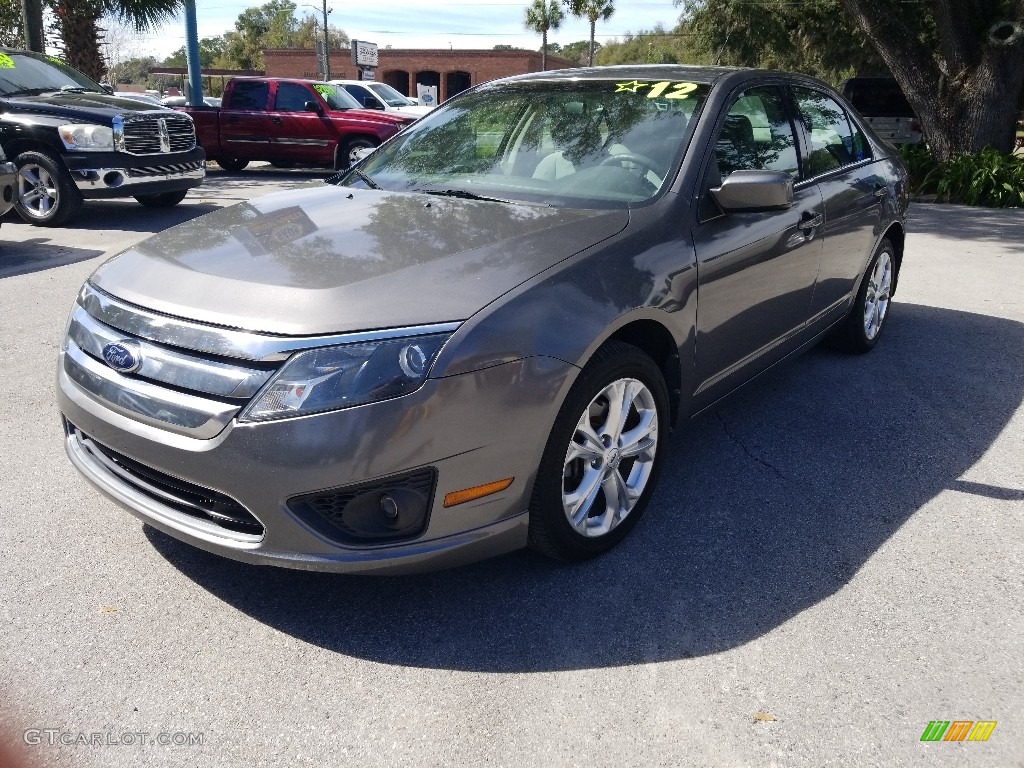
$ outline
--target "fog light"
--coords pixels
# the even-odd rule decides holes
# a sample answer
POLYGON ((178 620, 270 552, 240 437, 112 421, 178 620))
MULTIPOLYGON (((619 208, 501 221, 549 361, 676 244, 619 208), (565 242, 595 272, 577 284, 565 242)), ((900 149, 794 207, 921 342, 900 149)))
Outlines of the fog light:
POLYGON ((389 495, 385 494, 380 497, 380 507, 383 514, 388 518, 393 520, 397 518, 399 513, 398 503, 389 495))

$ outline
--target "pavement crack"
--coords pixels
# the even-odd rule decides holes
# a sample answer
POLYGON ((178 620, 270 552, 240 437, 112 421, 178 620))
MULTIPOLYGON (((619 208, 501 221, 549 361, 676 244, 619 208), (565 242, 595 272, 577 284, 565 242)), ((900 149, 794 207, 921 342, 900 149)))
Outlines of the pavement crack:
POLYGON ((722 427, 723 432, 730 441, 740 448, 744 454, 754 461, 770 471, 781 480, 788 483, 789 479, 776 467, 771 463, 763 459, 750 450, 747 445, 730 431, 729 426, 721 414, 717 409, 714 413, 722 427))

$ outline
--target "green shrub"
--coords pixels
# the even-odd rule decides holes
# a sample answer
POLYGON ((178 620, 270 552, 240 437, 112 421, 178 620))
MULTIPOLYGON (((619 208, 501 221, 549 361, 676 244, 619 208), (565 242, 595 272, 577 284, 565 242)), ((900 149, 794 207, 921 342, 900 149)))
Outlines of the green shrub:
POLYGON ((989 207, 1024 207, 1024 161, 1011 155, 1007 155, 989 147, 977 153, 967 153, 958 155, 943 163, 937 164, 927 172, 917 187, 918 194, 935 193, 937 201, 989 207))
POLYGON ((934 193, 934 189, 925 191, 922 186, 925 179, 939 164, 923 142, 918 144, 904 144, 898 145, 899 152, 908 170, 908 180, 909 188, 917 194, 929 194, 934 193))

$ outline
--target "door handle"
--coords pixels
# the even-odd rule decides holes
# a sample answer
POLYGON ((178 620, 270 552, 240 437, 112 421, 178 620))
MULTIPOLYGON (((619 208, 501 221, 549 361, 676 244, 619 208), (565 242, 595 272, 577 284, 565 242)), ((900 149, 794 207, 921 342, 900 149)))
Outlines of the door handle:
POLYGON ((883 198, 887 195, 888 191, 887 187, 883 184, 877 184, 874 192, 874 196, 879 199, 883 198))
POLYGON ((282 125, 282 118, 276 116, 271 118, 273 124, 282 125))
POLYGON ((804 213, 800 221, 797 226, 799 229, 806 232, 814 229, 820 226, 824 222, 824 217, 821 213, 813 214, 809 211, 804 213))

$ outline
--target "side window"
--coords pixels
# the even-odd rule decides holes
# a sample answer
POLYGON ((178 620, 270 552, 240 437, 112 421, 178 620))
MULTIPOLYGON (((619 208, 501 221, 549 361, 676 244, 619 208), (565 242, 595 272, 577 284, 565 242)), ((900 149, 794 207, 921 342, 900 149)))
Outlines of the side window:
POLYGON ((225 109, 248 110, 262 110, 266 109, 269 93, 269 83, 265 81, 236 81, 233 86, 229 102, 225 105, 225 109))
POLYGON ((863 134, 858 130, 855 136, 845 110, 834 100, 823 93, 809 88, 792 87, 809 140, 809 165, 807 176, 812 177, 870 157, 870 148, 863 134))
POLYGON ((764 170, 781 171, 797 177, 799 169, 793 128, 785 112, 781 91, 775 87, 758 87, 746 90, 737 98, 730 108, 715 145, 715 155, 722 180, 735 170, 764 170))
POLYGON ((305 102, 317 100, 308 88, 300 84, 280 82, 277 87, 274 109, 278 111, 291 111, 300 112, 305 111, 305 102))
POLYGON ((364 105, 364 99, 369 95, 362 86, 348 84, 343 86, 348 93, 358 102, 361 109, 364 105))

